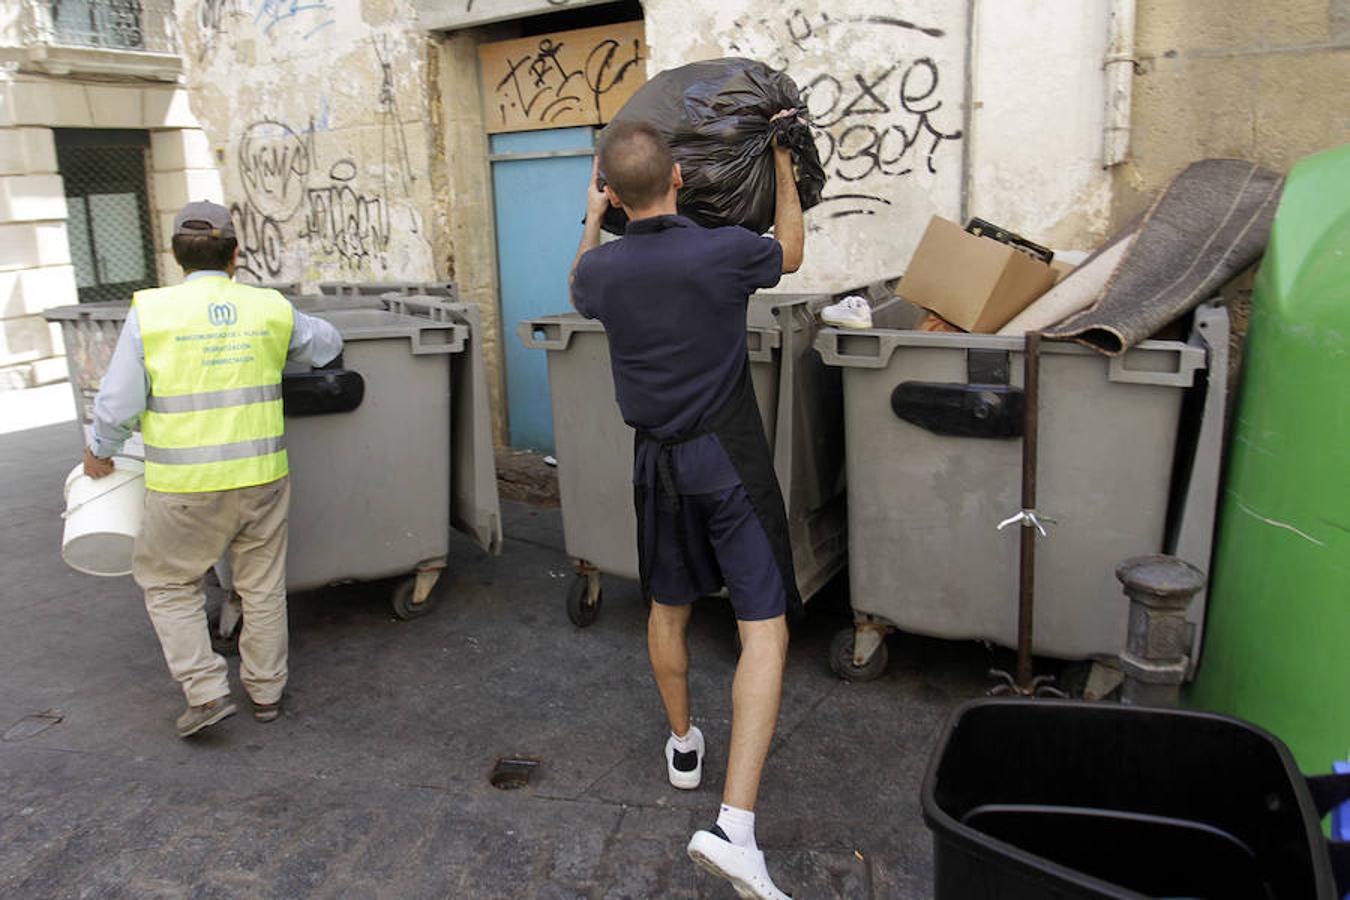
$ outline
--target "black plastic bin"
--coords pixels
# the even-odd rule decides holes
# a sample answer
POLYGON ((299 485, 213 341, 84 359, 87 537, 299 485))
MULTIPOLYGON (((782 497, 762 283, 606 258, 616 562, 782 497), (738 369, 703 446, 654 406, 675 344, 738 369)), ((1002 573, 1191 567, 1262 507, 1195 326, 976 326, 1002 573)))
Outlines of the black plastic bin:
POLYGON ((1333 806, 1350 796, 1350 775, 1303 778, 1281 741, 1249 723, 1208 713, 1044 700, 980 700, 955 711, 930 762, 922 790, 924 819, 934 834, 936 900, 1044 900, 1048 898, 1222 898, 1226 900, 1338 900, 1350 890, 1350 844, 1328 844, 1319 821, 1333 806))

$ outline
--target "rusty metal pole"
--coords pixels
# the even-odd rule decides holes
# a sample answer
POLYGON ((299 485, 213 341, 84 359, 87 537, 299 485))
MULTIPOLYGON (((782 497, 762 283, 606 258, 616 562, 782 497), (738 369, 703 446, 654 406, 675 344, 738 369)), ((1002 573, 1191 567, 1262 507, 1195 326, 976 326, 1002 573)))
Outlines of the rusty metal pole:
MULTIPOLYGON (((1040 348, 1041 336, 1039 332, 1027 333, 1024 357, 1024 378, 1025 416, 1023 434, 1021 502, 1022 510, 1035 512, 1037 505, 1037 482, 1040 348)), ((1021 527, 1018 614, 1018 638, 1016 680, 1019 692, 1030 693, 1034 690, 1032 653, 1034 634, 1035 567, 1037 527, 1021 527)))
POLYGON ((1037 508, 1039 408, 1039 377, 1042 334, 1032 331, 1026 335, 1024 352, 1021 510, 998 525, 999 530, 1014 524, 1021 525, 1019 570, 1017 655, 1015 675, 995 669, 989 674, 1003 682, 990 691, 991 695, 1013 693, 1023 696, 1065 696, 1053 683, 1053 676, 1035 677, 1033 668, 1036 534, 1045 535, 1044 524, 1054 520, 1039 515, 1037 508))

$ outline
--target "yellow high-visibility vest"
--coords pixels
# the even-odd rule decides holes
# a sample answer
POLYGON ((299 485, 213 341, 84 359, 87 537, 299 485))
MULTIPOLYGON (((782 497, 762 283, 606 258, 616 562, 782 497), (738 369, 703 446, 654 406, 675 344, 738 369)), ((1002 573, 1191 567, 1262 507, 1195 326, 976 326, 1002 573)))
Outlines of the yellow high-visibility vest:
POLYGON ((165 492, 200 492, 232 489, 267 483, 288 474, 281 392, 281 378, 295 317, 290 303, 276 291, 236 284, 226 277, 204 276, 176 286, 139 291, 133 296, 150 384, 146 410, 141 419, 147 489, 165 492))

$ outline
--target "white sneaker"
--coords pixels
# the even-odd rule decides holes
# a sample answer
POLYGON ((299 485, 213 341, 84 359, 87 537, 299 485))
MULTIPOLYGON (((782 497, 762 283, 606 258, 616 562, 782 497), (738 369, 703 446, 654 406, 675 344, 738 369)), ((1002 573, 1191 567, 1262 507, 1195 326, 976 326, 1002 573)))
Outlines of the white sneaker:
POLYGON ((778 889, 769 876, 762 851, 736 846, 726 839, 715 825, 712 831, 699 831, 694 834, 687 848, 688 855, 697 865, 712 874, 729 881, 740 897, 762 900, 792 900, 789 896, 778 889))
POLYGON ((836 303, 825 307, 821 312, 821 319, 825 324, 854 329, 866 329, 872 327, 871 308, 865 299, 856 295, 849 295, 836 303))
POLYGON ((694 739, 695 749, 679 753, 675 748, 675 738, 672 734, 668 739, 665 749, 669 780, 672 786, 684 790, 692 790, 698 788, 701 782, 705 744, 701 731, 695 726, 691 725, 689 735, 694 739))

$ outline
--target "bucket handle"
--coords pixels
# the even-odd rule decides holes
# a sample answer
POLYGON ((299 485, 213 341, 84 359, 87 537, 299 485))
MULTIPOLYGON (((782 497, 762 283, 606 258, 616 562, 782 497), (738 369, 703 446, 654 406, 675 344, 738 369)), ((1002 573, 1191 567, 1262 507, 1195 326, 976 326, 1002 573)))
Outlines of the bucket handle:
POLYGON ((131 478, 125 480, 99 493, 87 498, 62 512, 61 517, 64 520, 89 504, 110 494, 121 488, 134 482, 138 479, 144 479, 144 473, 137 473, 131 478))

